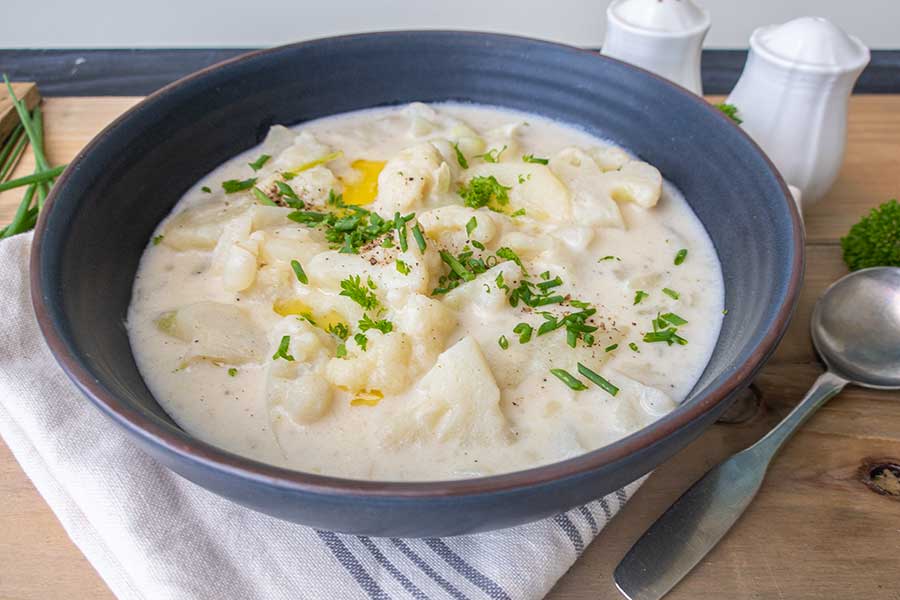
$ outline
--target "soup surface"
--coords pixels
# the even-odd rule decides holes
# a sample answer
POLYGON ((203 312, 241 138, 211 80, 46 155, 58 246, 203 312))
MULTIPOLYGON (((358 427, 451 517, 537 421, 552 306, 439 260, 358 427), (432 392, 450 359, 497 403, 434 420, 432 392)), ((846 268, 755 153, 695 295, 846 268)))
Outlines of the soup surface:
POLYGON ((187 192, 155 234, 144 255, 135 282, 127 326, 138 365, 158 403, 188 432, 222 448, 268 463, 321 474, 378 480, 430 480, 470 477, 509 472, 576 456, 621 438, 671 411, 689 392, 709 360, 723 319, 723 286, 719 263, 707 234, 680 194, 650 165, 582 131, 532 115, 490 107, 452 104, 411 105, 333 116, 293 128, 273 127, 264 143, 221 166, 187 192))

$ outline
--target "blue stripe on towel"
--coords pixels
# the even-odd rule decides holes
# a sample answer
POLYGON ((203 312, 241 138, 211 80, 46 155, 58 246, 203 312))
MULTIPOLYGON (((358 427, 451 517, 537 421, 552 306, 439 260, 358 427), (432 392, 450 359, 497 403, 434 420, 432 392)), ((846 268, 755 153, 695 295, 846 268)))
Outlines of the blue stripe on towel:
POLYGON ((372 555, 378 563, 388 571, 403 587, 408 592, 418 600, 429 600, 427 596, 394 565, 367 536, 357 536, 359 540, 372 555))
POLYGON ((398 538, 391 538, 391 542, 411 561, 421 570, 438 584, 442 588, 457 600, 468 600, 468 597, 457 588, 438 573, 402 540, 398 538))
POLYGON ((569 538, 573 545, 577 555, 580 555, 584 549, 584 543, 581 535, 572 521, 566 514, 562 513, 554 516, 554 520, 569 538))
POLYGON ((494 581, 473 567, 454 551, 442 540, 438 538, 428 538, 424 540, 427 545, 451 567, 472 583, 481 589, 493 600, 511 600, 510 596, 494 581))
POLYGON ((374 600, 391 600, 378 584, 366 571, 362 565, 353 555, 344 543, 335 533, 321 530, 315 530, 317 534, 323 541, 346 570, 363 590, 374 600))

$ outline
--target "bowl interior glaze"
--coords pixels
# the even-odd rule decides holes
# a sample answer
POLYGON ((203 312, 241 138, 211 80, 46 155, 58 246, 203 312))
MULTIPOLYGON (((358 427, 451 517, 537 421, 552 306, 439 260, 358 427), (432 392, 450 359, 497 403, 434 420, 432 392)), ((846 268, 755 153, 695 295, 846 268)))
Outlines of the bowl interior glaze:
POLYGON ((73 162, 56 186, 39 224, 32 264, 33 296, 37 315, 52 351, 73 380, 97 406, 129 431, 142 447, 174 469, 224 495, 279 516, 345 531, 406 535, 454 533, 503 526, 544 516, 607 492, 643 474, 686 443, 727 406, 727 398, 747 383, 781 338, 795 303, 803 266, 801 229, 798 215, 785 186, 766 157, 738 127, 691 93, 618 61, 555 44, 499 35, 450 32, 399 32, 324 39, 251 54, 184 79, 149 97, 102 132, 73 162), (259 143, 273 124, 291 124, 346 111, 407 102, 450 100, 490 104, 535 113, 571 124, 621 144, 655 166, 681 190, 711 236, 723 266, 728 313, 713 358, 687 401, 669 416, 617 443, 568 461, 508 475, 455 482, 417 483, 355 482, 288 471, 255 463, 199 442, 181 431, 153 400, 133 360, 124 324, 136 268, 155 226, 197 179, 234 155, 259 143), (316 501, 345 503, 384 501, 415 502, 417 507, 437 506, 450 497, 469 498, 481 517, 445 527, 381 525, 391 521, 370 511, 356 520, 315 511, 316 501), (520 493, 534 502, 501 518, 472 499, 520 493), (303 509, 283 506, 294 493, 309 504, 303 509), (554 491, 556 500, 539 494, 554 491))

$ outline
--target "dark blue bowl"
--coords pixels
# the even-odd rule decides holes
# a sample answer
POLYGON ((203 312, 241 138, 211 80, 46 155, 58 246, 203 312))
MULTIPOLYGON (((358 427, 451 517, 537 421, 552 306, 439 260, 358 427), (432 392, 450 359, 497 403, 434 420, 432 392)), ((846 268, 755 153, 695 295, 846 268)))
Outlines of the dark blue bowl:
POLYGON ((110 125, 81 152, 57 183, 39 223, 31 265, 34 306, 48 345, 66 372, 96 406, 123 428, 142 449, 181 475, 236 502, 279 517, 325 529, 369 535, 414 536, 451 535, 505 527, 545 517, 604 495, 643 475, 691 441, 726 409, 733 395, 749 383, 783 335, 796 302, 803 269, 803 235, 797 211, 781 178, 757 146, 723 115, 692 94, 653 75, 597 54, 546 42, 488 34, 449 32, 398 32, 330 38, 253 53, 194 74, 154 94, 110 125), (670 415, 616 443, 564 462, 506 475, 449 482, 393 483, 344 480, 262 465, 199 441, 181 430, 157 405, 137 370, 123 324, 139 259, 154 228, 192 183, 220 163, 260 142, 270 125, 296 123, 345 111, 409 101, 470 101, 533 112, 577 126, 620 143, 654 165, 682 190, 712 237, 723 265, 728 313, 714 356, 690 398, 670 415))

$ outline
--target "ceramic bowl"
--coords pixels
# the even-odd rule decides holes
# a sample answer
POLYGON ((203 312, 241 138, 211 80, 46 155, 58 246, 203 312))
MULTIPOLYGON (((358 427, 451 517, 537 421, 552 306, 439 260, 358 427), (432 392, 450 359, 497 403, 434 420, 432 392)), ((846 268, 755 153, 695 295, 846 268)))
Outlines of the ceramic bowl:
POLYGON ((323 39, 257 52, 202 70, 155 93, 111 124, 82 151, 58 181, 38 224, 31 267, 34 308, 51 351, 83 394, 150 455, 184 477, 248 507, 303 524, 336 531, 383 536, 439 536, 496 529, 546 517, 600 497, 649 472, 701 433, 751 380, 781 339, 796 302, 803 269, 803 243, 799 218, 785 185, 765 155, 740 129, 698 97, 651 74, 598 54, 547 42, 489 34, 431 31, 380 33, 323 39), (449 100, 481 103, 532 112, 575 125, 624 146, 651 163, 680 188, 710 234, 723 266, 728 314, 711 361, 688 399, 670 415, 613 444, 562 462, 499 476, 441 482, 383 482, 348 480, 288 470, 258 463, 197 440, 178 427, 155 402, 135 365, 124 324, 138 262, 155 227, 193 182, 227 159, 259 143, 272 124, 294 124, 335 113, 406 102, 449 100))

